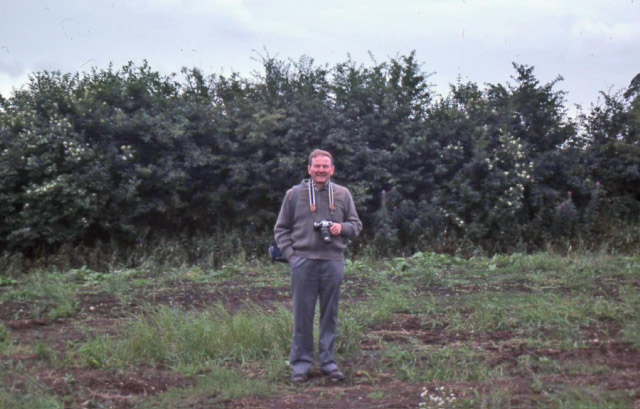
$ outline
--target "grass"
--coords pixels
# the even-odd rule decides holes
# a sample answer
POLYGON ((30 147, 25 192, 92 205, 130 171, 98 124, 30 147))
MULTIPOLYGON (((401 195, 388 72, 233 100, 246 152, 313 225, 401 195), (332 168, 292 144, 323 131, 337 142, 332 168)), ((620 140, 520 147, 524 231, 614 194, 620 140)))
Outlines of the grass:
POLYGON ((242 362, 286 356, 292 322, 290 312, 281 307, 276 307, 272 310, 263 310, 256 306, 248 306, 246 310, 232 315, 223 305, 219 304, 207 310, 198 312, 163 306, 156 308, 147 308, 144 313, 131 317, 122 323, 119 336, 100 335, 82 344, 77 351, 85 365, 100 368, 116 367, 123 368, 141 364, 156 365, 161 363, 177 369, 186 368, 193 372, 194 365, 207 366, 210 361, 224 362, 229 361, 242 362))
POLYGON ((135 406, 140 409, 169 409, 190 408, 206 401, 206 407, 225 407, 224 403, 230 400, 251 396, 256 397, 265 397, 273 394, 273 387, 262 379, 256 379, 248 377, 244 373, 228 369, 224 367, 214 367, 207 373, 197 377, 196 385, 184 388, 175 388, 155 396, 135 406))
POLYGON ((421 347, 416 348, 397 346, 389 346, 381 357, 385 371, 393 371, 398 373, 400 379, 413 383, 420 382, 445 381, 463 382, 478 381, 489 381, 499 374, 500 369, 490 364, 486 354, 478 351, 474 351, 464 344, 463 346, 447 346, 435 348, 431 347, 427 348, 421 347))
MULTIPOLYGON (((206 366, 210 361, 223 362, 231 361, 244 362, 282 358, 288 355, 292 317, 290 310, 277 305, 266 309, 248 302, 240 312, 232 313, 222 304, 217 304, 204 311, 187 311, 181 308, 164 306, 145 308, 143 312, 124 321, 117 336, 98 335, 84 343, 77 349, 84 365, 99 368, 117 367, 122 368, 142 364, 156 365, 161 363, 177 369, 184 368, 191 372, 198 364, 206 366)), ((377 289, 372 301, 350 308, 346 306, 339 322, 340 327, 336 350, 345 356, 356 355, 367 325, 391 319, 393 313, 407 310, 412 303, 402 295, 403 286, 377 289)))
POLYGON ((64 406, 55 396, 51 396, 43 391, 30 388, 26 394, 23 390, 9 391, 0 391, 0 409, 62 409, 64 406))
POLYGON ((628 343, 634 348, 640 349, 640 322, 636 321, 628 321, 624 322, 620 333, 621 334, 620 341, 628 343))
POLYGON ((46 341, 40 340, 35 343, 34 350, 34 354, 36 359, 49 363, 53 363, 59 359, 56 352, 46 341))
POLYGON ((74 298, 75 287, 68 284, 64 278, 54 273, 48 273, 39 272, 29 275, 22 286, 11 289, 2 295, 1 300, 19 300, 30 301, 30 313, 32 318, 36 319, 44 317, 48 317, 54 319, 74 316, 77 311, 77 307, 74 298))
MULTIPOLYGON (((362 398, 383 406, 409 385, 426 385, 430 401, 414 396, 415 407, 439 407, 436 398, 456 397, 446 404, 456 408, 507 408, 530 404, 547 408, 591 407, 618 408, 633 407, 637 386, 604 388, 603 379, 631 379, 640 374, 609 364, 603 351, 618 342, 634 354, 640 347, 640 323, 636 317, 640 307, 640 258, 600 253, 505 255, 467 259, 428 253, 417 253, 413 256, 385 260, 359 259, 347 261, 336 344, 337 359, 347 370, 346 388, 359 384, 371 386, 362 398), (503 385, 521 385, 513 391, 503 385)), ((62 271, 42 271, 5 281, 0 290, 0 300, 30 302, 32 317, 62 318, 76 323, 75 330, 83 333, 63 351, 43 337, 34 338, 18 351, 10 329, 0 324, 0 363, 25 354, 25 346, 36 362, 21 379, 27 379, 37 368, 80 369, 102 374, 165 370, 188 379, 187 386, 177 386, 156 395, 134 400, 139 408, 222 407, 232 401, 298 393, 289 383, 287 362, 292 320, 290 308, 273 300, 270 304, 251 299, 252 291, 288 288, 287 265, 249 260, 243 256, 216 266, 179 264, 160 268, 153 264, 97 272, 86 267, 62 271), (109 294, 128 316, 117 318, 117 325, 111 329, 93 328, 91 320, 82 321, 77 299, 79 292, 109 294), (244 305, 229 305, 222 300, 197 308, 157 302, 157 294, 169 293, 179 285, 181 291, 188 288, 210 291, 236 290, 248 296, 244 305)), ((3 387, 0 398, 20 409, 21 390, 34 398, 43 407, 58 407, 65 397, 51 394, 42 384, 18 382, 3 387)), ((310 385, 321 384, 322 379, 313 379, 310 385)), ((342 399, 353 398, 344 389, 342 399)), ((80 376, 73 385, 82 384, 80 376)), ((337 392, 327 398, 337 398, 337 392)))
POLYGON ((17 375, 17 379, 13 381, 6 381, 0 378, 0 409, 61 409, 64 407, 63 400, 51 393, 48 388, 29 375, 21 365, 22 364, 4 360, 0 362, 0 374, 9 372, 17 375))
POLYGON ((544 293, 517 293, 507 294, 480 293, 458 296, 459 304, 448 307, 446 311, 450 331, 490 331, 511 329, 523 333, 530 333, 545 331, 550 335, 562 336, 566 330, 595 323, 598 319, 594 306, 587 301, 590 297, 583 295, 544 293), (460 313, 471 310, 466 314, 460 313))
POLYGON ((633 395, 626 391, 609 391, 595 386, 581 387, 576 387, 567 388, 564 384, 557 387, 550 387, 544 393, 546 399, 540 408, 569 409, 631 409, 634 407, 633 400, 633 395))

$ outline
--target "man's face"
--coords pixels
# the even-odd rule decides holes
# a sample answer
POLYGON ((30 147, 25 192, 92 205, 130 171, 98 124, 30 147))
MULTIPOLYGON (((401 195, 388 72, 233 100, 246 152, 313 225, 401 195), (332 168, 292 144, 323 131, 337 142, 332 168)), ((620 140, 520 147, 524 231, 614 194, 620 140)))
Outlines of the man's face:
POLYGON ((331 162, 330 158, 326 156, 317 156, 312 159, 311 165, 308 166, 308 171, 311 178, 317 186, 321 187, 325 185, 329 180, 335 169, 331 162))

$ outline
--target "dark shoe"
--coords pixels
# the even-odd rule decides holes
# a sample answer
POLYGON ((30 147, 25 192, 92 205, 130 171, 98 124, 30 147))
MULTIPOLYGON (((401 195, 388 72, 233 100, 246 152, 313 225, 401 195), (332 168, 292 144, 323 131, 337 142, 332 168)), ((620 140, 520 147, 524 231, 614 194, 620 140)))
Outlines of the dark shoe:
POLYGON ((327 372, 323 372, 323 374, 329 378, 329 380, 336 382, 344 380, 345 378, 344 374, 338 369, 337 368, 327 372))
POLYGON ((307 381, 308 380, 308 376, 305 374, 295 374, 291 376, 291 382, 295 384, 301 384, 307 381))

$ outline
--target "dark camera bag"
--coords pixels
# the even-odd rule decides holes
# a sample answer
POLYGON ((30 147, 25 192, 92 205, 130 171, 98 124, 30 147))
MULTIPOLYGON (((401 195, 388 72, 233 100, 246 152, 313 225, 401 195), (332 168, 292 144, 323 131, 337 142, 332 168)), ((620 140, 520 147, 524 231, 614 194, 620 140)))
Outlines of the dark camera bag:
POLYGON ((270 257, 272 261, 283 262, 287 263, 288 261, 283 255, 276 242, 273 238, 268 248, 268 252, 270 257))

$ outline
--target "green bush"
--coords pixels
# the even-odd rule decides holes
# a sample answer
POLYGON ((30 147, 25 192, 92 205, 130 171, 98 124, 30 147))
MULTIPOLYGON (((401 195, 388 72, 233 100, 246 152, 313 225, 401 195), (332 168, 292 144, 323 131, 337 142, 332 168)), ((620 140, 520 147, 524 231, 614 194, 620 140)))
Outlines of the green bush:
POLYGON ((28 259, 55 254, 65 248, 110 246, 132 252, 152 241, 215 236, 216 253, 238 246, 251 255, 263 253, 285 190, 305 177, 306 154, 314 147, 328 149, 336 156, 336 181, 350 188, 366 230, 352 248, 363 248, 362 243, 371 243, 382 256, 421 250, 482 252, 531 251, 557 241, 596 246, 619 226, 639 224, 640 204, 639 141, 640 93, 635 82, 623 94, 603 95, 604 101, 576 120, 567 116, 563 91, 554 90, 561 78, 541 85, 530 66, 514 64, 513 83, 487 85, 483 90, 476 83, 456 83, 443 98, 434 98, 428 77, 413 53, 367 67, 348 60, 333 67, 315 65, 310 57, 289 63, 265 57, 262 74, 248 81, 237 74, 206 76, 197 69, 183 69, 184 81, 153 71, 146 63, 83 73, 34 72, 27 86, 0 101, 0 241, 3 261, 21 264, 5 253, 22 254, 28 259))

